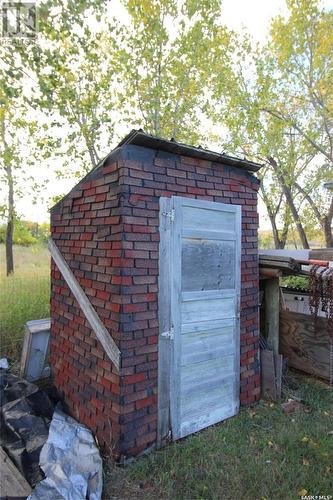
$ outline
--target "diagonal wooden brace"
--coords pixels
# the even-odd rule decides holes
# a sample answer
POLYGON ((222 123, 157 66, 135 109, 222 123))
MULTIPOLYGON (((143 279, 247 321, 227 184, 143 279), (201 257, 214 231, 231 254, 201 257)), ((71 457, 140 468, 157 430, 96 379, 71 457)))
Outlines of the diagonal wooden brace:
POLYGON ((96 336, 109 358, 118 370, 120 370, 120 359, 121 355, 120 350, 100 319, 67 263, 51 237, 48 241, 48 247, 52 257, 63 277, 78 303, 80 307, 96 336))

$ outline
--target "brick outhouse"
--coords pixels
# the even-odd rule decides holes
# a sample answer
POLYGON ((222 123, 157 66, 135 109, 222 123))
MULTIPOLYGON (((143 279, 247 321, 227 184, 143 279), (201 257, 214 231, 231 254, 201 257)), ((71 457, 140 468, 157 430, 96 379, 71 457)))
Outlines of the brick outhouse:
POLYGON ((259 168, 259 164, 147 135, 141 131, 132 131, 104 160, 83 179, 51 210, 52 244, 58 253, 52 261, 52 275, 50 363, 55 384, 63 396, 69 412, 93 431, 103 449, 117 457, 136 455, 149 446, 180 438, 236 414, 240 405, 258 401, 260 391, 258 298, 257 197, 259 182, 254 174, 259 168))

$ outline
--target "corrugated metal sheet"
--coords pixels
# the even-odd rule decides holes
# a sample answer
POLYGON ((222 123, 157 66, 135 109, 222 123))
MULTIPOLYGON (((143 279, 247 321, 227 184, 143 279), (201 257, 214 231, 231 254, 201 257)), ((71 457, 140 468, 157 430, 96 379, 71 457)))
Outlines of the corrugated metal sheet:
POLYGON ((256 172, 263 166, 257 163, 220 153, 201 148, 188 145, 171 140, 166 140, 162 138, 146 134, 142 129, 136 130, 134 129, 103 159, 99 163, 96 167, 91 170, 85 177, 79 181, 77 185, 50 209, 51 213, 57 207, 83 182, 88 179, 93 175, 98 175, 98 170, 104 165, 105 161, 109 160, 112 156, 117 154, 122 146, 129 145, 134 145, 184 156, 201 159, 237 168, 252 173, 256 172))
POLYGON ((189 157, 193 157, 227 165, 228 165, 252 172, 256 172, 261 168, 260 164, 243 159, 238 158, 193 146, 171 140, 166 140, 162 138, 150 135, 141 130, 133 130, 119 143, 118 147, 129 144, 151 148, 189 157))

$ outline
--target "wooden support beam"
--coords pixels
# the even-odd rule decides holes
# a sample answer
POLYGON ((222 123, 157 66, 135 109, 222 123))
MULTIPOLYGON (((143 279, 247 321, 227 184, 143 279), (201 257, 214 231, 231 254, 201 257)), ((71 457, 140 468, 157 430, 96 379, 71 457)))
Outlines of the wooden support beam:
POLYGON ((265 399, 276 401, 279 401, 281 397, 282 375, 282 356, 274 354, 271 350, 260 349, 261 361, 261 372, 262 394, 265 399))
POLYGON ((260 278, 277 278, 281 276, 283 276, 282 275, 281 271, 277 269, 265 268, 260 268, 259 272, 260 276, 260 278))
POLYGON ((268 344, 275 354, 279 354, 279 321, 280 303, 279 280, 278 278, 273 278, 265 281, 265 330, 268 344))
POLYGON ((83 290, 61 253, 52 239, 48 239, 48 247, 52 257, 63 277, 78 303, 80 307, 96 336, 100 342, 109 358, 114 364, 119 372, 120 366, 120 350, 100 319, 83 290))
POLYGON ((262 386, 261 388, 264 399, 276 401, 277 399, 275 373, 274 354, 271 350, 260 349, 261 363, 261 382, 262 386))

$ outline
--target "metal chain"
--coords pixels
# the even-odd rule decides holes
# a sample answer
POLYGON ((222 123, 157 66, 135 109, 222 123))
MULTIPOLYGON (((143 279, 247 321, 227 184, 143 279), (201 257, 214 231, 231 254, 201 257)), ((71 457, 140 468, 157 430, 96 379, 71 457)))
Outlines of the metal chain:
POLYGON ((320 304, 327 320, 327 330, 329 338, 330 347, 329 358, 329 382, 332 387, 333 385, 333 268, 325 268, 318 273, 320 267, 319 265, 315 265, 310 268, 309 301, 310 312, 316 322, 318 315, 320 304))
POLYGON ((330 385, 333 386, 333 268, 331 268, 329 273, 327 277, 327 313, 328 321, 328 332, 330 339, 330 360, 329 373, 330 385))
POLYGON ((309 289, 309 305, 311 314, 316 320, 316 318, 318 314, 320 299, 320 297, 318 293, 318 277, 317 272, 320 266, 318 265, 313 265, 310 270, 309 289))
POLYGON ((329 366, 330 374, 330 385, 332 385, 333 387, 333 339, 331 336, 330 347, 330 368, 329 366))

